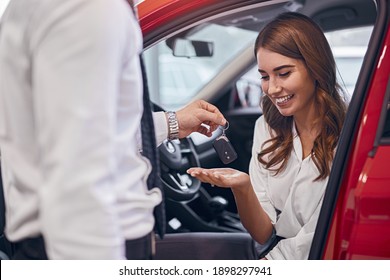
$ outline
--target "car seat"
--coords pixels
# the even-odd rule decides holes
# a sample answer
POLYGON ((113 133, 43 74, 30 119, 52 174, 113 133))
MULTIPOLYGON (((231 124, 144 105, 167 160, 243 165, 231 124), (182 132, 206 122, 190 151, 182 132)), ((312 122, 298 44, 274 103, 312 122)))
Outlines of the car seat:
POLYGON ((240 232, 228 232, 224 233, 218 232, 188 232, 184 233, 175 233, 165 235, 163 239, 156 239, 156 254, 154 259, 159 260, 234 260, 238 259, 245 260, 253 260, 258 259, 258 257, 253 239, 251 237, 248 233, 240 232))

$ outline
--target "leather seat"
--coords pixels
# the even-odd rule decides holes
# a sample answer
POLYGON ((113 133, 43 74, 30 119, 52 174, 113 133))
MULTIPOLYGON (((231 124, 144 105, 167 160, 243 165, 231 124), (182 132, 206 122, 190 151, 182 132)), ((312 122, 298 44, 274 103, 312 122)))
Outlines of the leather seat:
POLYGON ((168 234, 164 236, 163 240, 159 239, 156 240, 156 252, 155 259, 158 260, 233 260, 237 259, 246 260, 251 260, 258 259, 254 241, 248 233, 240 232, 229 233, 213 232, 191 232, 187 233, 182 233, 168 234))

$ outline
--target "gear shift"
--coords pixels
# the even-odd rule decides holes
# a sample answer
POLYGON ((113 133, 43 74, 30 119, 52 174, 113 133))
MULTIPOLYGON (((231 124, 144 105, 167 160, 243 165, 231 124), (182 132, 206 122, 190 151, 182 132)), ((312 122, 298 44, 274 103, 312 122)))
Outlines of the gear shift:
POLYGON ((228 201, 224 198, 220 196, 214 196, 216 197, 212 197, 209 201, 208 204, 214 217, 217 217, 221 215, 223 211, 227 208, 228 204, 228 201))

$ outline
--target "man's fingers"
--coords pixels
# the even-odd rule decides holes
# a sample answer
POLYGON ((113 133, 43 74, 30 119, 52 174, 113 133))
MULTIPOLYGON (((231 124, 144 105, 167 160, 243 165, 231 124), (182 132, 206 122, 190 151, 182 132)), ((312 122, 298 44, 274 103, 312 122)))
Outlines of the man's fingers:
POLYGON ((211 121, 219 125, 225 125, 226 121, 222 114, 217 107, 203 100, 200 100, 199 104, 202 109, 206 110, 206 112, 203 112, 202 116, 208 116, 205 118, 200 116, 200 119, 203 121, 201 122, 207 121, 211 121))
POLYGON ((210 127, 214 126, 214 124, 223 126, 226 124, 226 120, 221 113, 214 113, 207 111, 203 111, 199 113, 198 117, 201 122, 204 123, 208 124, 210 127))

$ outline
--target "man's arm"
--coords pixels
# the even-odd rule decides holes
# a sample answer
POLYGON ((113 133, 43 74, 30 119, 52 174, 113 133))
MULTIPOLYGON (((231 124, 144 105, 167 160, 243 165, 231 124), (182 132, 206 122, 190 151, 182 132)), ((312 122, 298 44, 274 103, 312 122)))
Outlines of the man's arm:
MULTIPOLYGON (((226 124, 226 120, 217 107, 203 100, 199 100, 191 103, 182 109, 176 112, 176 117, 179 129, 179 138, 184 138, 194 132, 200 133, 210 137, 213 131, 215 131, 219 126, 223 126, 226 124)), ((156 127, 156 139, 158 145, 164 140, 169 137, 170 132, 167 114, 163 112, 156 112, 153 114, 155 129, 156 127)))

